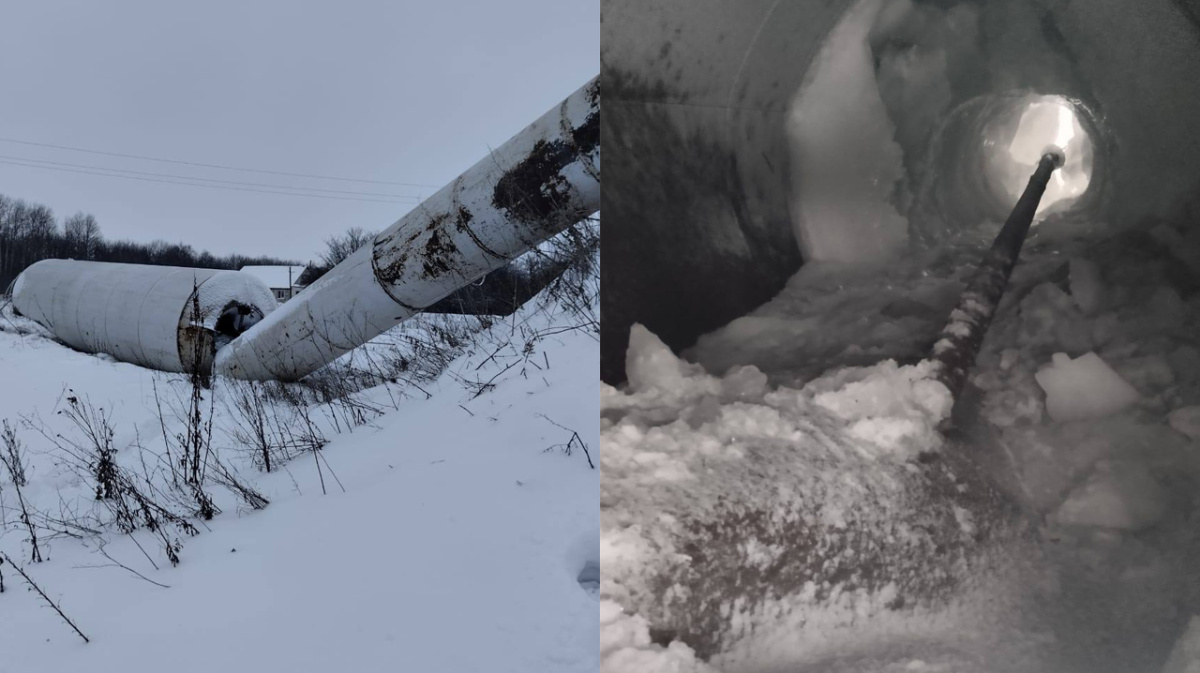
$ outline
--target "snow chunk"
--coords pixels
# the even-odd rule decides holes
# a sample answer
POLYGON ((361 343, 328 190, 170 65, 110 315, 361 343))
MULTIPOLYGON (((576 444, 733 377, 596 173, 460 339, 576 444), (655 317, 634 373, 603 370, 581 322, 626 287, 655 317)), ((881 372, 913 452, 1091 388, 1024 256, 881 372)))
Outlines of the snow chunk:
POLYGON ((1200 673, 1200 615, 1192 618, 1186 631, 1176 643, 1166 664, 1161 673, 1200 673))
POLYGON ((757 368, 753 366, 736 366, 727 371, 722 380, 722 393, 725 398, 732 400, 749 400, 760 399, 767 392, 768 384, 768 377, 757 368))
POLYGON ((955 518, 963 535, 969 537, 974 537, 979 530, 975 522, 974 516, 970 511, 958 506, 954 506, 953 510, 955 518))
POLYGON ((1084 352, 1093 349, 1092 330, 1073 298, 1053 283, 1046 282, 1035 287, 1020 302, 1019 344, 1030 346, 1045 346, 1076 353, 1084 352))
POLYGON ((1193 440, 1200 440, 1200 406, 1191 406, 1177 409, 1171 412, 1168 416, 1168 423, 1175 430, 1188 437, 1193 440))
POLYGON ((939 422, 949 413, 952 402, 948 389, 932 379, 932 363, 926 360, 917 365, 900 367, 893 359, 872 367, 846 368, 813 381, 805 388, 815 391, 814 402, 845 419, 852 420, 866 417, 922 415, 939 422))
POLYGON ((279 307, 273 292, 253 275, 237 271, 221 271, 201 282, 198 288, 198 295, 202 320, 205 327, 214 328, 221 313, 231 302, 237 302, 258 308, 266 316, 279 307))
POLYGON ((1090 261, 1080 258, 1072 258, 1069 264, 1070 293, 1084 314, 1094 314, 1101 305, 1105 293, 1105 289, 1098 265, 1090 261))
POLYGON ((1115 464, 1102 461, 1084 484, 1076 488, 1058 510, 1056 517, 1059 524, 1093 526, 1134 531, 1147 528, 1160 521, 1167 511, 1167 496, 1163 489, 1144 467, 1127 463, 1115 464))
POLYGON ((804 390, 814 392, 813 403, 850 423, 847 434, 857 439, 869 441, 889 451, 907 451, 914 454, 924 448, 936 447, 941 442, 934 436, 936 425, 949 415, 953 402, 949 389, 932 378, 932 362, 924 361, 917 365, 901 367, 892 359, 875 366, 843 369, 811 382, 804 390))
POLYGON ((1116 369, 1119 375, 1127 382, 1133 386, 1143 395, 1153 395, 1176 382, 1175 377, 1168 359, 1161 354, 1154 353, 1146 356, 1130 358, 1117 365, 1116 369))
POLYGON ((882 261, 896 256, 908 242, 908 222, 893 204, 897 184, 905 175, 902 149, 895 140, 896 131, 879 91, 875 58, 867 38, 883 4, 880 0, 862 0, 848 10, 820 49, 788 113, 787 128, 792 150, 795 187, 792 212, 806 260, 858 263, 882 261))
POLYGON ((719 393, 721 382, 706 374, 702 366, 688 363, 680 359, 655 335, 640 324, 634 324, 631 329, 626 359, 626 370, 630 391, 634 393, 656 393, 669 397, 681 397, 696 393, 719 393))
POLYGON ((1034 377, 1047 395, 1047 411, 1053 420, 1060 422, 1102 417, 1126 409, 1139 399, 1139 393, 1095 353, 1089 352, 1073 360, 1064 353, 1056 353, 1050 365, 1041 367, 1034 377))
POLYGON ((697 659, 694 652, 686 645, 677 641, 665 648, 651 643, 648 625, 645 619, 639 616, 627 614, 620 605, 612 601, 605 600, 600 603, 600 652, 602 673, 718 673, 715 669, 697 659))
MULTIPOLYGON (((601 389, 601 568, 600 599, 611 603, 602 617, 602 668, 607 671, 694 670, 692 652, 677 643, 665 648, 652 645, 640 617, 662 621, 661 605, 672 611, 693 604, 687 593, 706 590, 689 583, 697 552, 690 546, 696 527, 726 529, 731 512, 763 512, 760 529, 746 531, 730 550, 740 567, 766 570, 785 562, 786 547, 777 532, 800 521, 817 541, 828 531, 874 529, 906 548, 924 548, 927 532, 891 527, 885 513, 907 511, 910 492, 926 487, 911 459, 939 448, 943 440, 935 426, 950 412, 950 391, 932 379, 933 362, 904 367, 890 360, 874 366, 834 370, 798 388, 784 386, 769 388, 767 378, 754 367, 733 368, 719 379, 681 362, 644 328, 635 327, 628 360, 630 387, 601 389), (636 610, 638 617, 622 616, 620 605, 636 610), (669 661, 678 668, 656 668, 669 661)), ((733 638, 755 625, 765 603, 731 604, 723 617, 733 638)), ((836 603, 841 587, 821 586, 822 600, 836 603)), ((884 611, 887 600, 864 609, 884 611)), ((960 526, 970 528, 980 523, 964 519, 960 526)))

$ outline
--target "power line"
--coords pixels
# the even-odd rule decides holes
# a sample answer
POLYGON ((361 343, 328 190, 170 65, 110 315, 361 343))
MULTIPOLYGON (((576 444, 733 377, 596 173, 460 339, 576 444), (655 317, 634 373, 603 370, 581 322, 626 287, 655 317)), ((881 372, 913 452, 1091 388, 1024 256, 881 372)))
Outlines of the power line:
POLYGON ((0 160, 0 164, 37 168, 54 171, 67 172, 160 183, 225 190, 294 196, 322 199, 397 204, 403 205, 406 202, 375 199, 332 196, 295 192, 284 192, 227 186, 202 184, 191 182, 184 182, 128 175, 124 175, 69 168, 64 168, 6 160, 0 160))
POLYGON ((103 151, 7 138, 0 138, 0 142, 4 142, 63 150, 118 157, 217 169, 317 179, 377 184, 412 187, 435 188, 440 186, 427 184, 384 181, 296 173, 195 162, 189 161, 103 151))
POLYGON ((338 194, 383 197, 410 200, 416 202, 420 200, 418 196, 383 193, 363 192, 307 187, 296 187, 284 185, 222 180, 218 179, 132 170, 104 166, 86 165, 29 158, 0 155, 0 159, 50 165, 118 173, 126 173, 145 176, 216 183, 240 186, 261 187, 271 189, 281 189, 305 192, 320 192, 338 194))

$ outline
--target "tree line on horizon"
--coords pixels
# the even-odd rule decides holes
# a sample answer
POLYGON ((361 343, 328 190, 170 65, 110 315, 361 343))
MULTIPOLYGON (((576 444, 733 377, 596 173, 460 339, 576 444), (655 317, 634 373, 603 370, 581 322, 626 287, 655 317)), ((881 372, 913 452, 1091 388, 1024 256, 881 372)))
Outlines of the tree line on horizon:
POLYGON ((184 243, 171 243, 161 239, 143 243, 130 240, 108 240, 103 237, 99 223, 93 215, 79 212, 59 222, 51 208, 0 194, 0 294, 4 293, 13 280, 28 266, 44 259, 67 259, 237 270, 246 265, 286 265, 299 263, 267 256, 249 256, 237 254, 218 256, 206 251, 197 252, 191 245, 184 243))
MULTIPOLYGON (((305 270, 294 282, 303 286, 314 282, 357 250, 375 239, 377 232, 356 226, 327 237, 316 261, 304 263, 263 256, 228 255, 216 256, 207 251, 197 252, 188 244, 156 240, 145 243, 128 240, 108 240, 103 237, 98 220, 91 214, 79 212, 59 222, 51 208, 0 194, 0 295, 6 294, 10 285, 25 268, 43 259, 70 259, 139 264, 237 270, 247 265, 288 265, 305 266, 305 270)), ((598 251, 599 234, 584 226, 551 254, 539 253, 506 264, 426 309, 434 313, 451 313, 508 315, 546 287, 554 283, 572 266, 588 267, 592 256, 598 251)))

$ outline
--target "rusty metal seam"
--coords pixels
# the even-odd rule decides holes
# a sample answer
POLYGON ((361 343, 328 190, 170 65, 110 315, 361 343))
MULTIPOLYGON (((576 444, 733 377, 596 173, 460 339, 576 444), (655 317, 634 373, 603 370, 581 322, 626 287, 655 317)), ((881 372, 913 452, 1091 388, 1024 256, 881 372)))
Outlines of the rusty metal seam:
MULTIPOLYGON (((588 154, 584 152, 574 140, 574 132, 576 128, 570 122, 568 111, 569 99, 563 101, 560 106, 560 133, 565 142, 573 148, 575 156, 586 174, 593 179, 600 183, 600 173, 595 167, 594 162, 588 154)), ((589 112, 588 118, 598 113, 598 111, 589 112)))
POLYGON ((112 305, 113 296, 118 286, 114 283, 109 289, 109 291, 105 298, 105 307, 103 323, 104 341, 107 344, 112 343, 109 337, 108 318, 109 320, 109 310, 112 305))
POLYGON ((451 204, 456 225, 465 232, 475 245, 485 253, 497 259, 508 260, 508 258, 496 252, 484 244, 480 238, 470 226, 469 222, 474 218, 473 214, 462 205, 459 197, 463 180, 461 175, 454 180, 451 192, 451 204), (468 218, 462 217, 465 210, 468 218))
POLYGON ((420 311, 421 309, 412 306, 402 301, 393 294, 390 288, 390 284, 383 279, 383 274, 377 264, 378 257, 375 253, 375 247, 379 244, 373 244, 373 247, 370 262, 373 276, 376 282, 390 299, 400 306, 415 313, 420 311))
MULTIPOLYGON (((172 274, 168 272, 154 280, 138 305, 137 321, 138 327, 134 332, 135 338, 134 345, 139 359, 138 363, 144 366, 150 366, 143 344, 142 327, 141 315, 145 308, 146 303, 154 289, 168 277, 172 274)), ((181 310, 179 320, 182 321, 183 314, 181 310)))

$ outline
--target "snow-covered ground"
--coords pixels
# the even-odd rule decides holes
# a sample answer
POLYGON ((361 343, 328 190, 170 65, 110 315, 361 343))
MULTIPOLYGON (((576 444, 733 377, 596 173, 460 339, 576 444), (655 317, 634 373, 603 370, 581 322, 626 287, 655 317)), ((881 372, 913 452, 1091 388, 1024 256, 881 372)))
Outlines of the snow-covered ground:
MULTIPOLYGON (((27 483, 21 491, 36 526, 44 562, 35 563, 12 476, 0 465, 0 546, 91 640, 86 644, 26 584, 10 564, 0 565, 5 592, 0 594, 0 671, 10 673, 86 671, 596 671, 598 615, 594 570, 598 557, 598 476, 579 442, 597 457, 598 337, 564 312, 529 309, 484 330, 436 381, 376 387, 355 395, 358 411, 326 404, 307 407, 317 432, 330 440, 318 454, 305 450, 267 474, 255 467, 253 454, 232 433, 246 422, 228 407, 235 388, 220 379, 200 404, 206 420, 214 408, 213 461, 220 460, 271 501, 257 512, 211 481, 205 487, 222 512, 210 520, 189 519, 200 532, 193 536, 167 525, 167 539, 180 541, 179 564, 173 568, 158 537, 144 527, 123 535, 95 495, 95 482, 55 445, 83 441, 79 430, 61 411, 76 403, 102 409, 111 422, 119 466, 170 494, 156 389, 170 438, 183 431, 191 385, 186 379, 70 350, 38 333, 35 326, 6 312, 0 324, 0 418, 7 419, 25 447, 27 483), (70 522, 95 528, 101 535, 82 534, 70 522)), ((284 423, 303 435, 297 410, 273 399, 267 410, 289 415, 284 423)), ((386 351, 383 341, 423 327, 420 317, 371 344, 386 351)))
MULTIPOLYGON (((973 385, 955 409, 954 431, 941 440, 936 389, 919 387, 922 363, 996 224, 961 232, 936 247, 879 267, 805 266, 773 301, 701 339, 680 361, 640 327, 631 338, 628 386, 602 389, 602 668, 607 671, 930 671, 1039 673, 1196 671, 1198 626, 1182 638, 1200 607, 1200 256, 1200 231, 1189 222, 1122 232, 1062 217, 1039 228, 1027 244, 973 373, 973 385), (926 601, 927 589, 887 562, 911 555, 932 575, 946 572, 945 547, 935 555, 920 545, 921 532, 895 533, 914 516, 904 479, 924 449, 973 465, 1009 505, 1006 526, 977 520, 979 510, 943 492, 954 513, 934 525, 970 537, 951 593, 926 601), (715 591, 713 576, 668 588, 653 584, 702 563, 711 573, 713 549, 671 547, 679 540, 730 540, 707 516, 763 510, 802 520, 815 537, 772 548, 754 535, 788 528, 735 524, 746 543, 737 549, 729 581, 746 593, 715 591), (722 648, 705 665, 683 641, 664 648, 632 605, 646 606, 647 591, 671 607, 687 605, 689 590, 721 597, 722 648), (810 550, 826 563, 809 572, 816 585, 797 579, 789 546, 810 550), (871 541, 836 554, 844 522, 871 541), (673 506, 695 493, 695 511, 673 506), (777 591, 751 595, 760 579, 777 591), (623 504, 637 496, 646 514, 623 504), (876 543, 889 551, 881 556, 866 552, 876 543), (849 564, 848 573, 830 572, 830 565, 849 564)), ((959 482, 963 493, 981 488, 969 479, 959 482)))

